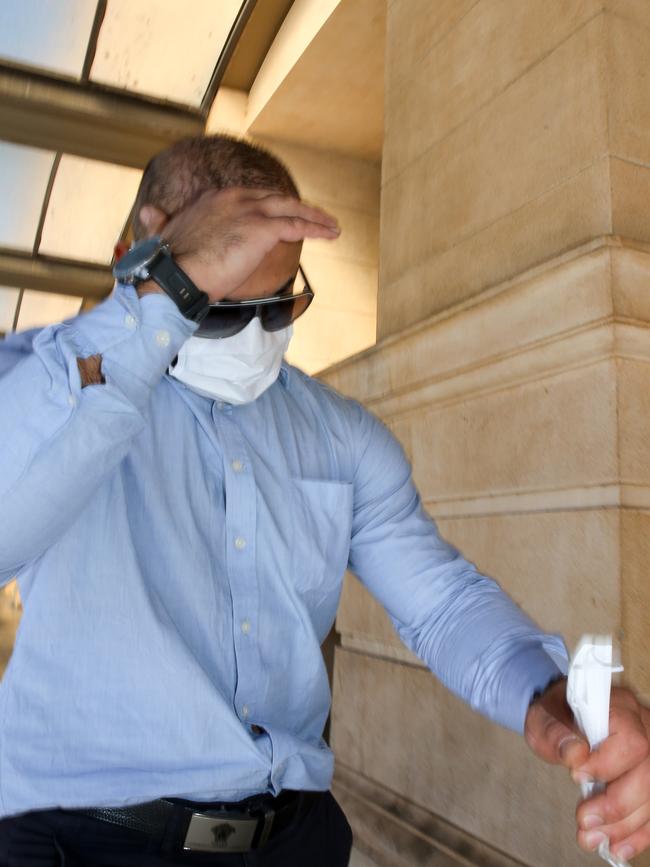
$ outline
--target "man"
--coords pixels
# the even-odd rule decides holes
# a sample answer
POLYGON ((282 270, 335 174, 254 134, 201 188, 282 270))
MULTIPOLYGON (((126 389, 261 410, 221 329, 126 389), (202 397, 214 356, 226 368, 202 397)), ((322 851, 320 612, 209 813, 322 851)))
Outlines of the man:
POLYGON ((526 733, 529 744, 542 758, 611 784, 578 809, 580 845, 594 850, 603 834, 629 857, 650 844, 649 712, 626 689, 613 692, 610 739, 593 756, 574 731, 556 661, 566 653, 559 638, 542 633, 501 590, 444 542, 420 505, 403 452, 388 431, 366 411, 281 361, 293 319, 307 308, 311 292, 290 297, 304 238, 334 239, 340 234, 334 218, 299 201, 294 182, 275 158, 243 142, 215 136, 181 142, 153 160, 145 172, 134 210, 135 247, 116 266, 121 281, 110 298, 86 315, 31 335, 9 337, 2 349, 4 372, 0 381, 0 578, 20 577, 25 610, 14 654, 1 688, 0 864, 157 865, 172 863, 344 866, 352 844, 349 825, 329 793, 333 759, 321 737, 330 699, 320 647, 333 622, 347 562, 389 611, 401 637, 448 687, 495 721, 526 733))

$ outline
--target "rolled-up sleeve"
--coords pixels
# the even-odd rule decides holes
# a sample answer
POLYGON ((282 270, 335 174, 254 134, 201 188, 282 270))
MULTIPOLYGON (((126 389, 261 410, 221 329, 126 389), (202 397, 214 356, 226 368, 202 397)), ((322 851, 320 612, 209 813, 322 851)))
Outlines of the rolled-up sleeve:
POLYGON ((442 539, 433 520, 425 513, 411 476, 410 465, 394 436, 371 414, 359 408, 356 442, 358 446, 354 483, 354 512, 350 559, 350 567, 386 609, 401 639, 448 688, 493 721, 522 733, 526 715, 532 696, 558 675, 567 651, 560 637, 542 631, 493 580, 479 573, 454 547, 442 539))

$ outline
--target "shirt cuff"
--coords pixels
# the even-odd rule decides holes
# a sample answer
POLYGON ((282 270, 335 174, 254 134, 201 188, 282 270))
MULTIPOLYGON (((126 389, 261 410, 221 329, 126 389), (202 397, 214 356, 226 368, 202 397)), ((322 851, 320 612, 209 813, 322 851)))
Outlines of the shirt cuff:
POLYGON ((138 409, 143 409, 148 401, 149 395, 185 342, 198 329, 198 324, 185 318, 167 295, 160 293, 151 293, 140 298, 133 286, 117 284, 111 296, 91 311, 76 318, 69 326, 68 336, 77 348, 80 358, 98 354, 102 356, 102 370, 107 386, 116 386, 138 409))
POLYGON ((549 635, 539 645, 530 645, 517 654, 513 659, 506 674, 508 681, 508 691, 513 700, 504 704, 505 714, 499 722, 523 735, 526 718, 530 704, 536 694, 544 691, 551 682, 565 673, 568 654, 561 637, 549 635), (561 665, 563 659, 566 665, 561 665))

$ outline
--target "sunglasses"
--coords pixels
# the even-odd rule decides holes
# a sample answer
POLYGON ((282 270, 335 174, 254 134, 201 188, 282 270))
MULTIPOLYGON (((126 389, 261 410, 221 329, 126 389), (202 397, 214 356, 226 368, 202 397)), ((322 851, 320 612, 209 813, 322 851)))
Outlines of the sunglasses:
POLYGON ((201 321, 195 336, 215 339, 231 337, 240 332, 257 316, 263 329, 268 332, 275 332, 286 328, 305 312, 315 296, 300 265, 297 276, 291 279, 276 295, 263 298, 235 301, 221 301, 210 304, 208 312, 201 321), (297 281, 301 282, 303 288, 296 293, 292 293, 297 281))

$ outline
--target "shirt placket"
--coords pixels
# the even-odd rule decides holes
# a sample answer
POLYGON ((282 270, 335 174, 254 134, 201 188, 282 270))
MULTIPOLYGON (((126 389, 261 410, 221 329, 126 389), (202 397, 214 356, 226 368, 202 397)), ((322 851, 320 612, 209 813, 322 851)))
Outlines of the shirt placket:
POLYGON ((235 712, 243 724, 250 728, 260 722, 258 696, 260 689, 259 678, 262 671, 260 645, 259 618, 259 597, 256 564, 256 488, 252 462, 244 439, 233 417, 233 409, 229 404, 214 403, 213 417, 218 428, 223 446, 224 477, 226 508, 226 567, 232 603, 233 627, 233 641, 237 678, 233 698, 235 712))

